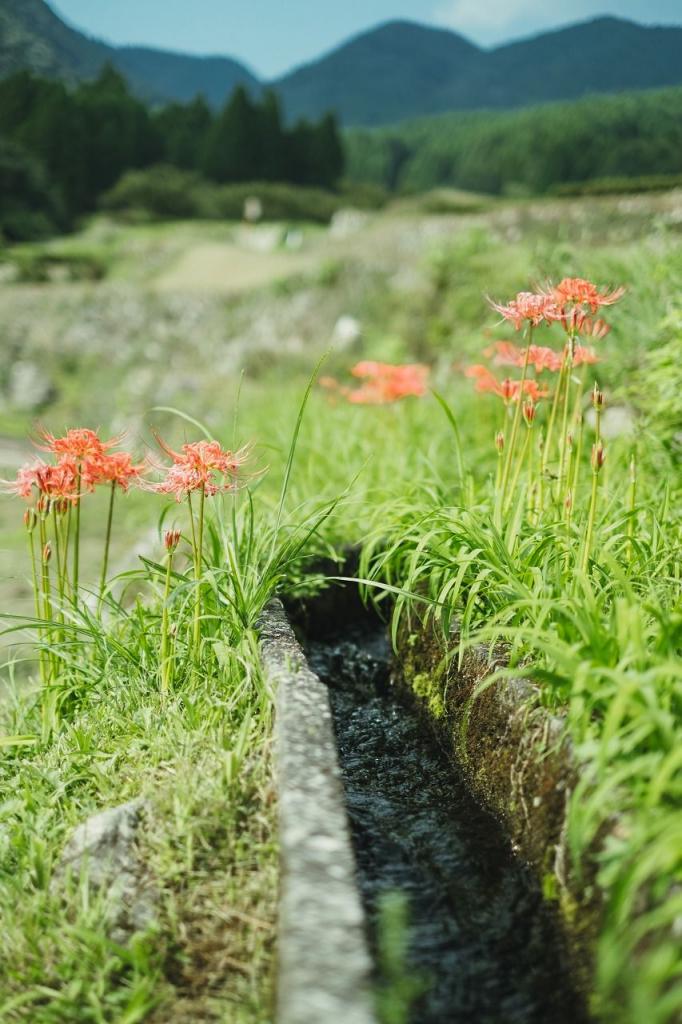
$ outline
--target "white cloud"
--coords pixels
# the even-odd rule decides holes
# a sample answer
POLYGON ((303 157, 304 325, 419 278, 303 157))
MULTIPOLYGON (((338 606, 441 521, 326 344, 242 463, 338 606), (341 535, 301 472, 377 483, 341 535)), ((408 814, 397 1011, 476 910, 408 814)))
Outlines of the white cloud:
POLYGON ((630 5, 624 0, 580 0, 572 0, 558 11, 555 5, 548 5, 546 0, 440 0, 433 13, 433 21, 485 43, 498 43, 525 34, 542 31, 550 27, 569 23, 610 11, 614 14, 628 15, 621 8, 625 6, 638 5, 637 0, 631 0, 630 5))
POLYGON ((486 35, 496 35, 503 34, 505 30, 517 23, 541 14, 546 7, 542 0, 447 0, 437 7, 434 13, 434 19, 440 23, 461 31, 481 32, 486 35))

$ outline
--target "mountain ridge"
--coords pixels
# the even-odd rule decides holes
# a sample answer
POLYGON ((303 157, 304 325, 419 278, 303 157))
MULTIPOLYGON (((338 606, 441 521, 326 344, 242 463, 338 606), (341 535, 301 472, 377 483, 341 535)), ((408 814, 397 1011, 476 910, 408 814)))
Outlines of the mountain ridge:
POLYGON ((514 108, 594 94, 650 89, 682 84, 682 26, 646 26, 621 17, 603 15, 489 48, 481 47, 455 31, 396 18, 354 35, 317 57, 270 81, 262 80, 245 64, 227 55, 196 56, 149 46, 114 46, 90 37, 62 20, 45 0, 16 0, 0 0, 0 78, 24 68, 71 83, 95 76, 106 62, 112 62, 128 79, 135 93, 152 102, 188 101, 201 92, 213 106, 220 106, 238 84, 256 93, 267 87, 274 88, 282 99, 288 119, 318 118, 332 108, 344 125, 372 127, 447 111, 514 108))

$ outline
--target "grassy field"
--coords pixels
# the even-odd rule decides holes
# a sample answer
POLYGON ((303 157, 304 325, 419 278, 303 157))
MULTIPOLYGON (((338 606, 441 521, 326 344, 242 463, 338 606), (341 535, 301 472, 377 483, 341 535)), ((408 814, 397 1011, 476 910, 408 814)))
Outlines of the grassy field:
MULTIPOLYGON (((596 834, 610 834, 599 855, 598 888, 605 904, 593 1001, 600 1020, 672 1023, 682 1007, 679 949, 680 891, 680 523, 682 201, 676 193, 648 198, 522 203, 437 215, 414 204, 350 221, 342 231, 305 228, 287 244, 285 229, 237 229, 219 224, 129 227, 97 219, 81 235, 48 245, 53 254, 85 253, 99 268, 99 280, 69 280, 53 269, 46 281, 10 279, 0 286, 1 461, 7 478, 31 447, 24 438, 40 424, 57 434, 77 425, 100 429, 103 437, 126 431, 124 446, 163 463, 156 432, 174 445, 201 440, 204 428, 229 449, 251 444, 243 489, 207 500, 203 576, 193 571, 187 507, 146 492, 121 496, 114 525, 111 572, 128 572, 99 615, 85 601, 53 629, 28 631, 57 652, 55 665, 40 666, 26 645, 8 647, 2 683, 5 744, 0 771, 0 897, 5 955, 0 966, 0 1017, 12 1022, 271 1021, 277 868, 270 752, 272 701, 257 668, 255 622, 270 593, 299 587, 307 557, 364 542, 364 566, 389 617, 428 616, 445 629, 458 617, 463 643, 504 640, 514 669, 540 680, 547 706, 563 709, 583 773, 570 815, 571 870, 579 874, 596 834), (568 275, 628 288, 626 296, 606 312, 614 330, 595 344, 602 362, 587 368, 586 396, 596 376, 607 397, 601 427, 607 453, 591 517, 594 476, 589 465, 596 421, 588 399, 570 515, 552 499, 533 506, 525 461, 513 460, 501 499, 495 431, 513 429, 497 397, 477 394, 463 370, 497 339, 517 340, 485 303, 568 275), (149 803, 144 854, 159 893, 158 922, 123 945, 108 938, 108 906, 90 898, 83 879, 66 902, 50 883, 66 836, 85 815, 140 795, 149 803), (321 374, 352 385, 348 369, 360 359, 426 363, 452 417, 432 394, 380 406, 349 404, 338 390, 313 387, 296 437, 301 402, 317 361, 328 352, 321 374), (171 525, 183 530, 170 599, 164 600, 166 553, 160 536, 171 525), (165 643, 172 647, 170 682, 159 668, 165 643), (200 594, 199 641, 195 632, 196 594, 200 594)), ((0 510, 2 607, 31 615, 32 593, 22 502, 7 495, 0 510)), ((96 588, 107 505, 98 495, 83 501, 82 592, 96 588)), ((4 254, 10 263, 40 264, 44 248, 4 254)), ((561 489, 562 475, 552 461, 545 489, 561 489)), ((561 345, 560 327, 539 343, 561 345)), ((547 420, 550 402, 538 405, 538 424, 547 420)))

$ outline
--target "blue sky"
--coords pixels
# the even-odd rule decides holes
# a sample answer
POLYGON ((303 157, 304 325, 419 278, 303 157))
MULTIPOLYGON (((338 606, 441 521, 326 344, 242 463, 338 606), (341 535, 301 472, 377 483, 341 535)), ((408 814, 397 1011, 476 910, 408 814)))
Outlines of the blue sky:
POLYGON ((651 24, 682 24, 682 0, 565 0, 559 4, 540 0, 47 0, 67 21, 87 32, 114 43, 137 43, 196 53, 219 53, 238 57, 263 76, 276 75, 335 46, 346 37, 387 19, 406 18, 455 29, 482 45, 489 45, 574 21, 608 13, 651 24))

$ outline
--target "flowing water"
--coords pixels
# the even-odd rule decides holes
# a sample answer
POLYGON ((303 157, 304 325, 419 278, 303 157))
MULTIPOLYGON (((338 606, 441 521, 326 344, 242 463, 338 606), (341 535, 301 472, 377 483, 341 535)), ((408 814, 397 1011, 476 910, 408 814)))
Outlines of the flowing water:
MULTIPOLYGON (((376 955, 382 900, 389 894, 401 893, 409 913, 409 942, 405 972, 422 991, 411 1006, 409 1024, 576 1024, 587 1019, 572 986, 550 914, 529 871, 513 855, 498 823, 475 803, 430 729, 391 682, 391 653, 385 630, 372 616, 343 623, 337 614, 323 616, 324 627, 309 628, 307 650, 311 666, 329 687, 360 883, 370 930, 370 942, 376 955)), ((377 985, 389 982, 377 967, 377 985)))

